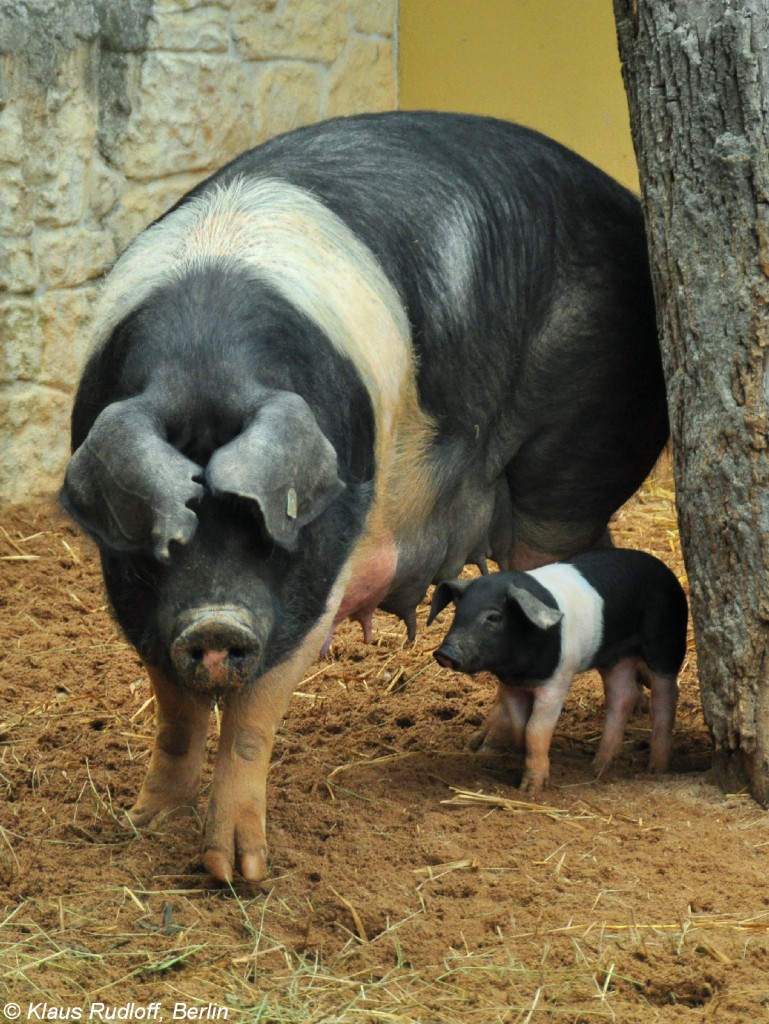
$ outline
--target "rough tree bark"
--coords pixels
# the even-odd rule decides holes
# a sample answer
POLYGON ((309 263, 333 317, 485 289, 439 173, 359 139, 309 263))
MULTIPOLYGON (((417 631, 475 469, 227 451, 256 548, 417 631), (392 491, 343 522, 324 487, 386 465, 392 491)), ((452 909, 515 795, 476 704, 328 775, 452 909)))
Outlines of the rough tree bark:
POLYGON ((725 789, 748 784, 754 797, 765 806, 769 804, 769 458, 767 447, 767 410, 769 384, 769 13, 765 0, 613 0, 647 222, 668 391, 680 531, 689 580, 704 714, 713 738, 717 774, 725 789))

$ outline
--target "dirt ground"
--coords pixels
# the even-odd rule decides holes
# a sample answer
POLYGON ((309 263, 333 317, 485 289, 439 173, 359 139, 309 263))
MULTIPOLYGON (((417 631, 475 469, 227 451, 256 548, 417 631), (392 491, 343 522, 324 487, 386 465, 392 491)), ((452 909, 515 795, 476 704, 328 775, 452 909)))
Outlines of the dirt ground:
MULTIPOLYGON (((402 624, 380 615, 373 645, 363 646, 356 626, 340 630, 329 659, 317 664, 298 690, 279 736, 270 778, 268 822, 273 874, 263 885, 214 885, 199 866, 199 821, 189 817, 162 822, 137 835, 123 814, 139 788, 151 745, 153 714, 148 682, 108 616, 93 548, 49 502, 9 508, 0 518, 0 637, 2 642, 0 740, 0 1019, 42 1019, 224 1019, 253 1022, 473 1024, 617 1021, 711 1021, 733 1024, 769 1019, 769 817, 744 794, 721 794, 709 777, 710 747, 700 708, 693 642, 684 668, 672 770, 665 777, 647 777, 648 717, 635 716, 618 765, 597 783, 589 769, 602 724, 603 703, 598 676, 587 674, 573 688, 553 744, 551 784, 540 805, 518 803, 519 760, 481 760, 466 747, 494 694, 492 678, 466 678, 439 667, 432 657, 451 614, 426 630, 423 606, 417 643, 409 647, 402 624)), ((669 477, 663 469, 616 518, 614 533, 620 545, 645 548, 665 558, 683 578, 669 477)))

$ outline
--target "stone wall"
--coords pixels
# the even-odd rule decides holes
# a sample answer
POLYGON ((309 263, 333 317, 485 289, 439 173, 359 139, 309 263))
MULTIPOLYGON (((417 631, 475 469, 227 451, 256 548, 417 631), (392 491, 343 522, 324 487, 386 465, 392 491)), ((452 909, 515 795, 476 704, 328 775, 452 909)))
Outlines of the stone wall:
POLYGON ((99 278, 132 236, 208 173, 239 152, 283 130, 338 114, 395 106, 395 32, 397 0, 0 0, 0 503, 57 490, 68 453, 68 419, 74 387, 83 361, 87 322, 99 278))

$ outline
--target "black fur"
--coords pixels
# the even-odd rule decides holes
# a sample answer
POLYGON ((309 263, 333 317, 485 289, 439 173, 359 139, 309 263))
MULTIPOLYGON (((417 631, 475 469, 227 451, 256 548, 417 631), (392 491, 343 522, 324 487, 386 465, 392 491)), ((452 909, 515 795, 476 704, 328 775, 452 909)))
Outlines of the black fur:
POLYGON ((650 669, 662 675, 677 675, 685 658, 688 606, 684 592, 674 573, 660 560, 644 552, 627 549, 608 549, 587 552, 568 560, 603 599, 603 632, 600 647, 594 654, 591 668, 609 668, 621 658, 633 655, 641 656, 650 669))

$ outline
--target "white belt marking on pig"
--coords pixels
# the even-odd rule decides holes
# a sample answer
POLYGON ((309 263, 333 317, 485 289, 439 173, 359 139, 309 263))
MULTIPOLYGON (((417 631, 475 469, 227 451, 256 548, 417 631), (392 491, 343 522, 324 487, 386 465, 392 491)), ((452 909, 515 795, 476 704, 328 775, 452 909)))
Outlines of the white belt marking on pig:
POLYGON ((106 280, 95 312, 91 350, 106 342, 113 328, 159 286, 191 270, 209 265, 244 267, 271 285, 322 329, 334 347, 352 361, 371 397, 376 423, 376 500, 369 518, 367 533, 374 538, 393 537, 402 525, 423 522, 435 496, 427 454, 436 427, 419 405, 413 352, 407 315, 397 293, 373 254, 335 213, 304 189, 276 179, 240 177, 225 186, 213 186, 140 234, 122 255, 106 280))
POLYGON ((307 191, 280 180, 239 177, 226 186, 212 187, 140 234, 115 265, 101 295, 94 326, 94 347, 106 339, 114 326, 161 284, 197 267, 213 264, 245 267, 272 286, 323 330, 336 349, 351 359, 370 393, 381 438, 391 438, 404 391, 414 379, 413 357, 408 319, 399 297, 375 257, 338 216, 307 191))
POLYGON ((561 659, 553 677, 557 676, 563 671, 567 671, 572 675, 587 669, 603 638, 603 599, 585 579, 576 568, 570 565, 555 563, 532 570, 529 574, 551 592, 564 617, 561 623, 562 639, 561 659))

